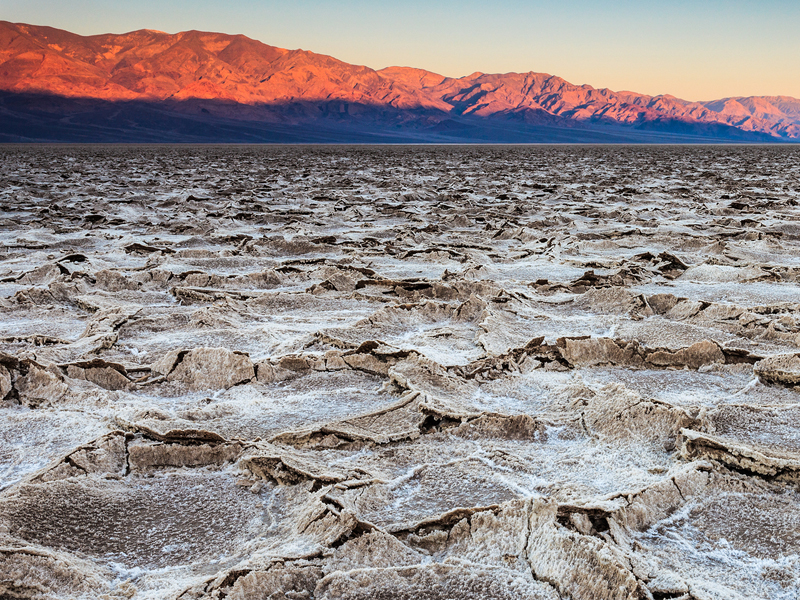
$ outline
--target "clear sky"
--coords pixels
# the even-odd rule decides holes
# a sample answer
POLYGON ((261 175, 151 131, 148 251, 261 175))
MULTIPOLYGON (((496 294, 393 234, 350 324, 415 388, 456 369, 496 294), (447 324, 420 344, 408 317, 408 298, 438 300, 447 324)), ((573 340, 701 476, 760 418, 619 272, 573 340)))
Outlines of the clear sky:
POLYGON ((244 34, 277 47, 305 49, 375 68, 397 65, 420 67, 452 77, 479 71, 490 73, 536 71, 558 75, 573 83, 653 94, 669 93, 693 101, 743 95, 787 95, 800 97, 800 0, 553 0, 483 0, 479 1, 391 0, 380 1, 354 0, 134 0, 0 0, 0 19, 63 28, 80 34, 119 33, 144 28, 175 32, 192 29, 244 34))

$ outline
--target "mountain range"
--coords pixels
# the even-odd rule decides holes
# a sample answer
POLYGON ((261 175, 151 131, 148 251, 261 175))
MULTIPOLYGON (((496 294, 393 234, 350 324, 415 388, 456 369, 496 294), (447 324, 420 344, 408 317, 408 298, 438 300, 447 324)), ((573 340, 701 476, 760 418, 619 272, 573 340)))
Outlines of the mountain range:
POLYGON ((496 74, 475 73, 456 79, 416 68, 396 67, 375 70, 311 52, 273 47, 241 35, 192 31, 170 34, 146 29, 119 35, 82 36, 54 28, 0 21, 0 141, 139 142, 462 142, 800 142, 800 100, 784 96, 741 97, 694 103, 668 95, 652 96, 572 84, 559 77, 537 72, 496 74))

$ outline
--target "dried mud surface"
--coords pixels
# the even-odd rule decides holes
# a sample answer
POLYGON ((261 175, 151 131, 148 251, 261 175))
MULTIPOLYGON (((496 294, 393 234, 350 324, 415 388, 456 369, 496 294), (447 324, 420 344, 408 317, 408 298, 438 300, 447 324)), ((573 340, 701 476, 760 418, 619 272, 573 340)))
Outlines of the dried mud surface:
POLYGON ((283 147, 0 147, 0 598, 205 599, 652 599, 798 599, 800 576, 800 149, 775 147, 626 148, 582 147, 283 147))

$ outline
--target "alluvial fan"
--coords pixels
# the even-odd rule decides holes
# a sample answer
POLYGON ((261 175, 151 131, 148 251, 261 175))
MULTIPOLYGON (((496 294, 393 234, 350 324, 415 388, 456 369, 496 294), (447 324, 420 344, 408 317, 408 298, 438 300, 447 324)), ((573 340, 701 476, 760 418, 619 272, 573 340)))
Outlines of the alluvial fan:
POLYGON ((0 147, 0 598, 47 599, 516 599, 798 599, 800 572, 800 147, 0 147))

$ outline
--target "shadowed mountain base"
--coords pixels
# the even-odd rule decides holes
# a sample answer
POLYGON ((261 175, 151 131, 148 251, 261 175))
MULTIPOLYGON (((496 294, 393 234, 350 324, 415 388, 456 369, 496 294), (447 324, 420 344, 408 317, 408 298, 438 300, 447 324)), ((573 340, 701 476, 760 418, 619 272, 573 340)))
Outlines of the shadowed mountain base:
POLYGON ((778 140, 766 134, 743 131, 727 125, 694 123, 665 119, 645 121, 631 126, 597 121, 581 123, 555 116, 515 112, 497 113, 489 117, 462 116, 431 109, 398 109, 341 102, 303 102, 267 105, 247 105, 215 100, 161 101, 110 101, 86 98, 67 98, 55 95, 0 92, 0 142, 126 143, 528 143, 685 143, 774 142, 778 140))

